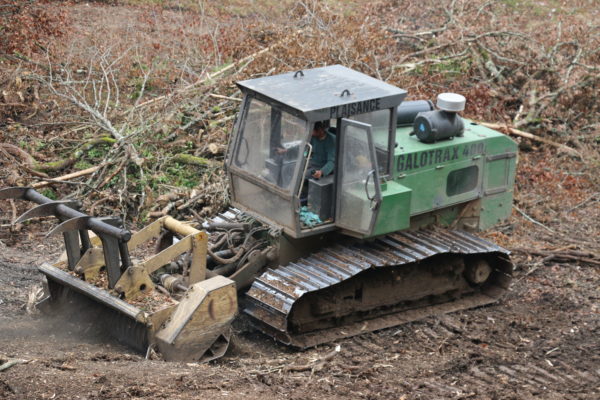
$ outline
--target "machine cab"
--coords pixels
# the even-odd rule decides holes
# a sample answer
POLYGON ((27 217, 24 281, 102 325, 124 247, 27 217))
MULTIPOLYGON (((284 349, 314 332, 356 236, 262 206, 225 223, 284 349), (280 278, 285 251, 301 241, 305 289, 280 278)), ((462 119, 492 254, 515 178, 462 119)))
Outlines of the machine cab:
POLYGON ((380 179, 390 174, 395 142, 396 109, 407 93, 403 90, 342 66, 337 65, 237 82, 245 97, 230 142, 226 164, 231 184, 232 204, 260 220, 282 228, 290 237, 299 238, 334 229, 343 229, 346 233, 361 237, 370 236, 381 199, 380 179), (316 180, 313 176, 315 171, 322 171, 322 176, 316 180))

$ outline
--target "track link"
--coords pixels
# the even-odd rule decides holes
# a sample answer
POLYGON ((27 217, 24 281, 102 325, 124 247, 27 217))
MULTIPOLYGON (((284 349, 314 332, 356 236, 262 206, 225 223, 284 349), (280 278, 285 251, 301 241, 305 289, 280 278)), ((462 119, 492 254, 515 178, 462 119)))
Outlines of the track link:
POLYGON ((321 250, 287 265, 269 269, 256 279, 244 298, 244 311, 252 317, 259 329, 286 344, 304 348, 342 338, 397 325, 429 316, 478 306, 494 302, 507 290, 512 278, 512 264, 507 250, 468 233, 461 231, 435 229, 388 234, 372 241, 356 243, 342 243, 321 250), (465 264, 473 260, 484 260, 492 268, 489 277, 481 284, 470 284, 462 277, 465 264), (382 293, 376 293, 380 287, 396 299, 394 303, 381 303, 382 293), (362 282, 372 282, 365 289, 370 295, 364 296, 362 282), (393 286, 395 280, 408 282, 401 286, 393 286), (349 289, 357 292, 356 297, 347 296, 349 289), (306 319, 309 314, 314 316, 314 320, 306 319), (407 294, 398 293, 399 289, 407 294))

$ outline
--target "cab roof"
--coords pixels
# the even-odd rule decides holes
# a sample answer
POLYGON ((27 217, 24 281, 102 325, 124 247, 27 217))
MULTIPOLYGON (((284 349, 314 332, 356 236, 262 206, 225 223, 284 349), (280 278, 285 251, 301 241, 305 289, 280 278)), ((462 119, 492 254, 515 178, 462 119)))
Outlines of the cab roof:
POLYGON ((322 67, 236 82, 244 93, 255 92, 262 96, 280 103, 299 111, 308 121, 313 121, 344 117, 398 106, 407 95, 406 91, 364 74, 340 65, 322 67))

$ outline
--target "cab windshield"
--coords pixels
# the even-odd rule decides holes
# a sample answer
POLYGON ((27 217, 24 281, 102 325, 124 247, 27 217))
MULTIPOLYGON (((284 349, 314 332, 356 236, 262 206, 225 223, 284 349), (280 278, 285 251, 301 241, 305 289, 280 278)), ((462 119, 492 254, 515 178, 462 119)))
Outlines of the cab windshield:
POLYGON ((307 122, 286 112, 254 98, 250 97, 247 112, 240 128, 240 138, 232 160, 235 166, 265 181, 289 192, 293 189, 294 178, 298 175, 296 171, 300 164, 300 160, 304 151, 304 144, 308 135, 308 129, 307 122))

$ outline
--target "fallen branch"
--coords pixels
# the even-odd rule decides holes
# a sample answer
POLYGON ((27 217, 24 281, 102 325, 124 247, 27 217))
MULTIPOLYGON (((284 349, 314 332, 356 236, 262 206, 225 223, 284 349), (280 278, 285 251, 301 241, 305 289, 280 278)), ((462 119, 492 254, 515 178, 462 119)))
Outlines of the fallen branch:
POLYGON ((128 161, 128 157, 124 157, 121 161, 120 163, 115 170, 104 179, 97 187, 99 189, 103 188, 106 185, 118 174, 120 173, 123 168, 127 165, 128 161))
POLYGON ((89 211, 89 215, 95 215, 95 210, 99 205, 103 203, 111 200, 110 197, 104 197, 99 200, 95 202, 90 206, 89 211))
POLYGON ((29 360, 19 359, 8 359, 4 364, 0 365, 0 372, 7 370, 12 367, 19 364, 25 364, 30 362, 29 360))
POLYGON ((214 98, 228 100, 239 102, 243 101, 241 99, 233 97, 225 96, 212 93, 210 93, 209 96, 214 98))
POLYGON ((544 257, 543 262, 546 262, 551 260, 560 261, 576 261, 597 266, 600 266, 600 255, 590 252, 586 252, 570 250, 571 251, 551 250, 517 248, 511 248, 511 252, 517 252, 525 254, 544 257))
POLYGON ((482 122, 479 122, 480 125, 493 129, 506 132, 513 135, 522 137, 539 142, 550 145, 566 152, 576 157, 583 158, 580 153, 576 150, 563 144, 558 143, 548 139, 526 132, 517 129, 503 124, 498 124, 482 122))
POLYGON ((17 158, 21 159, 24 163, 28 165, 32 165, 36 162, 34 158, 29 154, 23 150, 16 146, 8 143, 0 143, 0 149, 4 150, 9 154, 17 158))
POLYGON ((233 114, 231 115, 230 115, 220 119, 212 121, 209 122, 209 126, 216 126, 225 122, 230 121, 228 120, 233 120, 236 116, 237 115, 233 114))
POLYGON ((299 372, 311 370, 311 375, 323 369, 327 362, 334 358, 341 350, 341 345, 336 345, 335 349, 321 357, 319 359, 304 365, 295 366, 291 366, 284 369, 286 371, 299 372))
POLYGON ((70 365, 65 362, 59 365, 50 365, 50 366, 63 371, 75 371, 76 369, 75 367, 70 365))
POLYGON ((50 177, 46 173, 38 171, 32 168, 32 166, 23 165, 22 167, 25 171, 34 176, 45 179, 50 179, 50 177))
MULTIPOLYGON (((9 203, 11 207, 12 215, 12 221, 16 221, 18 217, 17 209, 15 203, 13 199, 9 199, 9 203)), ((20 231, 22 227, 22 225, 21 223, 13 225, 14 232, 15 231, 20 231)))
POLYGON ((121 141, 125 138, 113 125, 109 119, 97 109, 88 104, 86 100, 81 96, 79 99, 76 94, 68 93, 64 93, 56 89, 52 82, 53 78, 51 75, 49 81, 43 81, 53 94, 70 102, 88 113, 99 127, 111 134, 116 140, 121 141))
POLYGON ((76 163, 87 151, 92 150, 96 146, 104 144, 111 146, 117 142, 116 140, 108 136, 104 136, 92 139, 80 146, 68 157, 61 160, 43 163, 36 162, 33 166, 35 170, 43 172, 55 172, 66 168, 76 163))
POLYGON ((513 205, 514 209, 517 211, 524 217, 531 222, 545 229, 554 234, 556 232, 555 231, 538 221, 534 219, 521 210, 515 205, 513 205))
POLYGON ((171 202, 165 206, 161 211, 152 211, 148 213, 148 217, 151 218, 159 218, 168 215, 171 210, 176 207, 177 203, 175 202, 171 202))
POLYGON ((187 154, 176 154, 172 159, 172 161, 184 164, 200 166, 209 166, 213 163, 211 161, 205 158, 201 157, 199 157, 187 154))
POLYGON ((201 193, 195 196, 194 196, 187 201, 181 205, 177 207, 177 210, 181 212, 182 211, 186 209, 192 205, 205 196, 205 193, 201 193))
POLYGON ((66 158, 57 161, 45 162, 39 162, 32 156, 24 150, 14 145, 7 143, 0 143, 0 149, 16 158, 20 159, 23 163, 22 167, 32 174, 43 178, 49 180, 47 172, 56 172, 66 168, 74 164, 88 151, 99 145, 105 144, 110 145, 116 143, 116 139, 106 136, 92 139, 80 146, 70 155, 66 158))
POLYGON ((9 107, 26 107, 27 105, 28 104, 14 103, 0 103, 0 106, 9 107))
POLYGON ((46 178, 41 182, 36 183, 30 186, 33 188, 40 188, 48 186, 54 183, 59 183, 83 176, 89 175, 95 172, 104 166, 104 164, 99 165, 85 169, 68 174, 55 178, 46 178))
POLYGON ((583 201, 579 203, 573 207, 567 210, 567 212, 571 212, 578 208, 583 206, 589 202, 592 201, 599 201, 600 199, 600 192, 596 192, 583 201))
POLYGON ((392 67, 392 73, 398 69, 403 69, 401 73, 404 74, 416 70, 418 66, 429 64, 437 65, 438 64, 443 64, 451 60, 456 61, 461 61, 467 58, 469 53, 465 50, 460 53, 435 59, 424 59, 419 61, 400 64, 394 65, 392 67))

